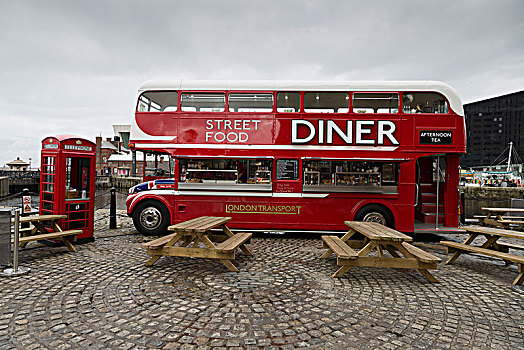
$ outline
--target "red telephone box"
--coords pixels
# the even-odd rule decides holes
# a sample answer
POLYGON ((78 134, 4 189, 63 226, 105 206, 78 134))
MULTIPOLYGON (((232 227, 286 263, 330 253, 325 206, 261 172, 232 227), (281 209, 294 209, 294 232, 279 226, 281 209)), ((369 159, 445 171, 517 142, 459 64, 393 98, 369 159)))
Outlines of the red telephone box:
POLYGON ((84 232, 76 237, 81 241, 93 241, 95 194, 95 163, 96 145, 91 141, 71 135, 59 135, 45 138, 42 142, 41 159, 40 200, 40 215, 55 214, 67 215, 66 219, 60 221, 61 228, 65 230, 80 229, 84 232))

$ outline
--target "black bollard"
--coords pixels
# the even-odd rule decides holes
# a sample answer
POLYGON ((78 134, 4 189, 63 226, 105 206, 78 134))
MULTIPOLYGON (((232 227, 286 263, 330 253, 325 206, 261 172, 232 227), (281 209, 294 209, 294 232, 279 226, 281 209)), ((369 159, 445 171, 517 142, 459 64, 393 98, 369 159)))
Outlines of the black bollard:
POLYGON ((461 206, 462 209, 460 215, 460 223, 464 225, 466 220, 464 219, 466 218, 465 207, 466 203, 465 198, 465 192, 460 192, 460 196, 461 206))
POLYGON ((110 216, 109 229, 116 229, 117 227, 116 214, 116 190, 113 186, 110 190, 110 216))

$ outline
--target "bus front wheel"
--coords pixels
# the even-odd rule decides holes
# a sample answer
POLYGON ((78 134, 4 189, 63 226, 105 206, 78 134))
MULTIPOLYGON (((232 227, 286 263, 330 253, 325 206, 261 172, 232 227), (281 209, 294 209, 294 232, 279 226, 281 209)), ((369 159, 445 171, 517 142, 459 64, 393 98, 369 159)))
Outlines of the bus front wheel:
POLYGON ((369 205, 359 210, 355 216, 355 221, 372 222, 376 222, 394 229, 394 222, 393 218, 391 214, 388 210, 381 206, 377 205, 369 205))
POLYGON ((160 202, 148 200, 138 204, 133 213, 133 222, 136 229, 141 233, 145 235, 159 235, 165 233, 169 224, 170 219, 168 209, 160 202))

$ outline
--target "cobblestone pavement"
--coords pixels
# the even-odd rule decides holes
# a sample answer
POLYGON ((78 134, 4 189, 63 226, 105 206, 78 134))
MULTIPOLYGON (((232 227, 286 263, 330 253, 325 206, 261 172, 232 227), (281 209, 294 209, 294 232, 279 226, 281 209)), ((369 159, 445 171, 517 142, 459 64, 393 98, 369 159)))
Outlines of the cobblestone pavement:
MULTIPOLYGON (((255 237, 252 241, 253 258, 238 254, 235 263, 241 273, 229 272, 220 262, 202 259, 162 257, 152 268, 143 265, 149 259, 140 244, 153 238, 134 233, 129 219, 119 216, 121 227, 116 230, 106 230, 107 212, 98 211, 96 242, 76 246, 78 251, 72 254, 64 247, 47 247, 33 242, 20 253, 20 264, 33 270, 22 277, 0 279, 0 349, 151 349, 292 349, 309 347, 315 349, 406 349, 452 349, 471 348, 524 349, 524 289, 510 286, 516 275, 516 267, 491 259, 463 255, 454 265, 440 264, 434 275, 440 282, 431 285, 418 271, 389 269, 353 268, 342 278, 334 279, 329 276, 337 269, 335 259, 321 260, 320 237, 255 237)), ((417 245, 442 258, 447 256, 444 249, 427 241, 417 245)))

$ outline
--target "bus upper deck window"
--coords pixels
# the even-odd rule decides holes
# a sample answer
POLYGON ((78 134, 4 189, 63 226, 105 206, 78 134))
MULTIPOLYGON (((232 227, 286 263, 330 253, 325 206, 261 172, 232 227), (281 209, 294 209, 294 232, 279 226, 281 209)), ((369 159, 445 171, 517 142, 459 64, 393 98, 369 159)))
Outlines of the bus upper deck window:
POLYGON ((445 98, 441 95, 437 93, 429 92, 411 92, 403 94, 403 113, 417 113, 440 114, 444 114, 449 112, 448 104, 445 98))
POLYGON ((209 112, 223 112, 225 109, 225 93, 214 93, 194 92, 189 93, 181 93, 181 110, 184 111, 209 112))
POLYGON ((137 110, 140 112, 154 112, 173 111, 177 110, 177 91, 149 91, 141 94, 139 98, 137 110))
POLYGON ((230 93, 228 101, 229 109, 230 112, 273 112, 273 94, 267 93, 230 93))
POLYGON ((398 113, 399 95, 396 93, 353 93, 353 113, 386 113, 391 114, 398 113))
POLYGON ((277 112, 284 113, 292 113, 300 111, 300 94, 297 92, 277 92, 277 112))
POLYGON ((340 92, 306 92, 304 99, 304 108, 305 112, 310 113, 347 113, 349 105, 349 97, 348 93, 340 92))

